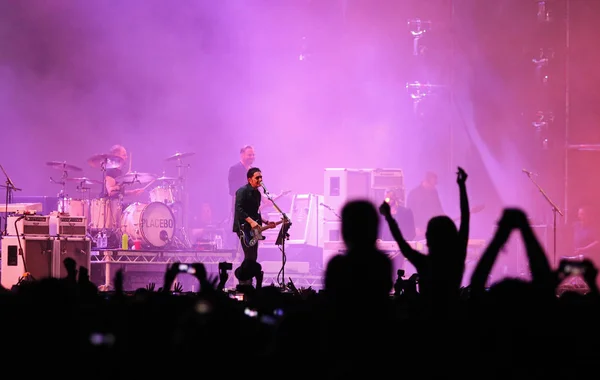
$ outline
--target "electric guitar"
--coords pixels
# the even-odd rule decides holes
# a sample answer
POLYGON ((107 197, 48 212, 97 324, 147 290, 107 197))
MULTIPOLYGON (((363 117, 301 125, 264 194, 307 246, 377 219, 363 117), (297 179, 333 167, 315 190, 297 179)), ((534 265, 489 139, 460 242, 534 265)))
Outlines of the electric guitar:
POLYGON ((280 224, 284 223, 284 219, 279 220, 281 221, 275 222, 275 226, 271 227, 269 225, 265 225, 261 226, 259 225, 253 228, 249 228, 249 225, 244 224, 240 232, 240 239, 247 247, 251 247, 255 245, 260 240, 265 240, 265 238, 262 234, 263 231, 270 228, 273 228, 280 224))
MULTIPOLYGON (((259 211, 264 211, 262 210, 267 209, 273 206, 272 202, 268 199, 268 198, 264 197, 261 201, 261 205, 259 207, 259 211)), ((280 198, 290 193, 292 191, 290 190, 285 190, 274 196, 272 196, 273 201, 275 201, 280 198)))

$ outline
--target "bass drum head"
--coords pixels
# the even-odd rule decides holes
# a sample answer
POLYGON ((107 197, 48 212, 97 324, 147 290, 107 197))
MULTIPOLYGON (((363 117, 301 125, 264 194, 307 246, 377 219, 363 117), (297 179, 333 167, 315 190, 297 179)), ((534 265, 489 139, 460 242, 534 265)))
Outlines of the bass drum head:
POLYGON ((175 232, 176 225, 174 216, 170 208, 165 204, 161 202, 151 202, 145 206, 140 215, 139 228, 143 240, 148 244, 155 247, 163 247, 171 242, 175 232))

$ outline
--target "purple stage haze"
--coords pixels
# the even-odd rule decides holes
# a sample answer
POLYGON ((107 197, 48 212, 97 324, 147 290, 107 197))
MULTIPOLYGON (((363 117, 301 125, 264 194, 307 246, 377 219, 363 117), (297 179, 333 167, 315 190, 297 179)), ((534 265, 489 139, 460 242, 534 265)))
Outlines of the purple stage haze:
MULTIPOLYGON (((193 216, 204 201, 212 205, 215 221, 228 216, 227 169, 239 159, 239 148, 248 143, 256 148, 257 161, 271 192, 290 189, 295 193, 323 193, 323 168, 403 168, 407 190, 417 185, 426 171, 433 170, 439 174, 439 189, 447 214, 458 216, 458 194, 455 182, 456 165, 464 167, 470 175, 468 183, 472 204, 486 204, 485 212, 473 216, 473 234, 486 239, 503 206, 520 206, 545 222, 549 219, 545 201, 521 169, 542 171, 539 182, 556 202, 564 206, 562 167, 552 176, 533 154, 539 144, 531 129, 531 118, 514 104, 527 95, 519 92, 514 83, 525 77, 531 60, 513 42, 536 15, 535 3, 515 9, 518 14, 486 26, 485 17, 493 12, 507 16, 509 5, 476 6, 483 1, 369 1, 337 0, 310 1, 222 0, 127 0, 45 1, 2 1, 0 5, 0 39, 2 43, 0 62, 0 161, 22 193, 17 195, 56 195, 61 187, 50 183, 49 176, 60 177, 60 172, 45 165, 47 161, 64 161, 85 170, 69 175, 101 179, 101 172, 85 164, 89 156, 107 152, 113 144, 123 144, 132 156, 132 170, 175 177, 177 167, 164 159, 177 152, 192 152, 188 177, 193 216), (425 57, 415 57, 407 20, 419 17, 433 22, 425 57), (405 85, 416 80, 440 86, 420 105, 417 116, 405 85), (524 63, 498 66, 522 58, 524 63), (506 41, 496 41, 501 29, 506 41)), ((77 196, 73 185, 66 190, 70 196, 77 196)))

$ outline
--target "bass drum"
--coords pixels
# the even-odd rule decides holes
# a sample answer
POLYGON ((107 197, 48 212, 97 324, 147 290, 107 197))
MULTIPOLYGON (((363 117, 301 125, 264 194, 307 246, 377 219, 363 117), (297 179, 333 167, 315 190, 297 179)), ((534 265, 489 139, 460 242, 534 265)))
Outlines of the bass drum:
POLYGON ((175 219, 172 211, 168 206, 161 202, 141 203, 137 202, 130 205, 123 211, 121 219, 121 232, 126 234, 132 239, 141 241, 143 245, 160 248, 165 246, 171 242, 175 232, 175 219))

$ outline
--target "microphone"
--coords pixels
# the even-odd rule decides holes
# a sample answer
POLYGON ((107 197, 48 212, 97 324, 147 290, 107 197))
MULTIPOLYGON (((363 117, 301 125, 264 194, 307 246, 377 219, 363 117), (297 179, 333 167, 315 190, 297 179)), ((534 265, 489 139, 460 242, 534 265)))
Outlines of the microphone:
POLYGON ((523 172, 529 176, 537 176, 537 174, 530 171, 524 168, 523 167, 522 172, 523 172))
POLYGON ((261 180, 260 185, 263 189, 265 194, 269 194, 269 192, 265 186, 263 180, 262 182, 261 180))

